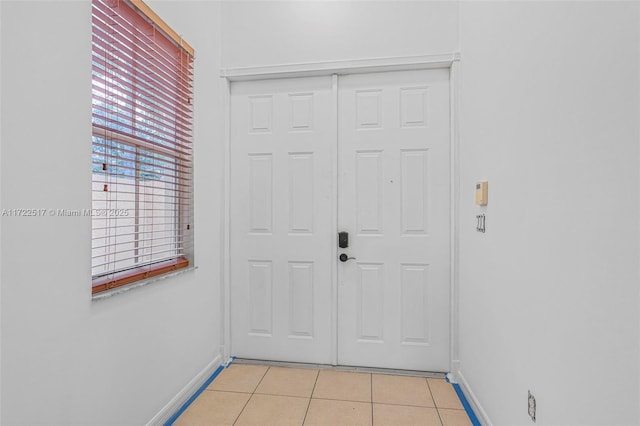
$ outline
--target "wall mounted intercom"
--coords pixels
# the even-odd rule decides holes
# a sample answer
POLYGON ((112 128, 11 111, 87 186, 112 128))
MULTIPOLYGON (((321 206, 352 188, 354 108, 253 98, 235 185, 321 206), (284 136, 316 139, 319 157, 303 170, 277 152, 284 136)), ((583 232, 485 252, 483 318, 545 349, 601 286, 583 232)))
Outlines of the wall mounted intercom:
POLYGON ((476 184, 475 195, 475 201, 477 205, 482 206, 486 206, 488 203, 488 181, 481 181, 476 184))

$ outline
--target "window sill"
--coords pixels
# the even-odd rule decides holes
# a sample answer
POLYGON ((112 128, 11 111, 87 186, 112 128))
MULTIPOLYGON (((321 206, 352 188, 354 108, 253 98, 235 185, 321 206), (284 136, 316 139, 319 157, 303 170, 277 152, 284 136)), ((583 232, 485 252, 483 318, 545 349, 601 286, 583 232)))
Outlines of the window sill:
POLYGON ((92 294, 91 301, 98 301, 113 297, 113 296, 128 292, 168 278, 178 276, 198 269, 198 266, 189 266, 177 270, 160 275, 155 276, 126 285, 118 287, 98 293, 92 294))
POLYGON ((118 287, 133 283, 188 267, 190 263, 185 257, 181 257, 138 267, 97 278, 92 279, 92 293, 96 294, 118 287))

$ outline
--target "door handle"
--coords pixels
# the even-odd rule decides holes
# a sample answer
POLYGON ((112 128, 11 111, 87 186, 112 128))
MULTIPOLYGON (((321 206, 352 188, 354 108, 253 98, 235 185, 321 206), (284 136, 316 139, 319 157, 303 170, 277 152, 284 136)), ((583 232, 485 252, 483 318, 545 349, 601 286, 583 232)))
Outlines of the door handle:
POLYGON ((341 255, 340 253, 339 259, 341 262, 345 262, 352 259, 357 259, 354 257, 349 257, 347 254, 343 253, 341 255))

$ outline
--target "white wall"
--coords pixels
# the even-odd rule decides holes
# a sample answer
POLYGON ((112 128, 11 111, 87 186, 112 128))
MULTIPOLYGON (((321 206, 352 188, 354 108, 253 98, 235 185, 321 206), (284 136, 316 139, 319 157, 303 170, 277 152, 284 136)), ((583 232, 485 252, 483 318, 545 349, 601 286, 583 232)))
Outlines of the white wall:
POLYGON ((456 50, 458 45, 457 35, 458 5, 456 1, 424 1, 420 2, 392 1, 373 2, 353 1, 324 2, 320 1, 231 1, 222 3, 223 45, 223 65, 228 68, 371 58, 450 53, 456 50))
POLYGON ((460 344, 461 372, 494 425, 532 424, 526 412, 527 390, 531 389, 538 401, 538 424, 638 424, 638 366, 638 196, 639 88, 638 3, 586 2, 463 2, 460 9, 461 75, 461 147, 460 344), (489 206, 485 209, 476 208, 473 196, 474 182, 485 178, 489 180, 489 206), (487 213, 487 234, 474 232, 474 215, 483 210, 487 213))
MULTIPOLYGON (((77 217, 1 217, 1 269, 2 399, 0 423, 7 425, 143 425, 162 409, 188 382, 220 353, 221 194, 223 117, 219 81, 219 3, 195 2, 183 5, 153 2, 153 7, 195 47, 197 55, 195 66, 195 245, 197 270, 98 302, 91 302, 90 218, 77 217)), ((1 204, 3 208, 89 208, 91 204, 91 31, 90 2, 1 2, 1 41, 1 204)))

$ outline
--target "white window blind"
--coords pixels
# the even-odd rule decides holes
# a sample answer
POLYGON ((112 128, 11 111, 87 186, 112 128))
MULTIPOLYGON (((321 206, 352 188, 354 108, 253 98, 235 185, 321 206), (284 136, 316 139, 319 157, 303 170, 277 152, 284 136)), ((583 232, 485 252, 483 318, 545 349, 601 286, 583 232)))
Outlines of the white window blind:
POLYGON ((92 17, 92 103, 93 152, 92 159, 92 260, 93 294, 188 266, 193 255, 192 115, 192 76, 193 50, 142 2, 119 0, 93 0, 92 17))

